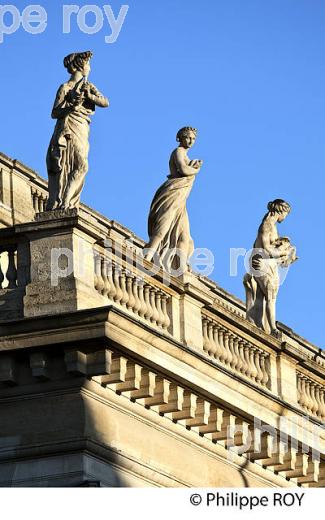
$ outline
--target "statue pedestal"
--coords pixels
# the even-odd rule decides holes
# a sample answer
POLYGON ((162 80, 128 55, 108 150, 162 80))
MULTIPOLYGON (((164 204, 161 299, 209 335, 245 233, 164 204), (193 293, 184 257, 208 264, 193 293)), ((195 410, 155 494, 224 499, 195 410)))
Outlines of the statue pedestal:
POLYGON ((86 220, 79 216, 77 210, 64 211, 60 210, 38 214, 34 222, 19 226, 21 231, 28 236, 30 247, 31 279, 26 288, 26 294, 24 300, 24 316, 28 317, 74 311, 102 305, 101 297, 94 287, 94 259, 93 246, 96 240, 89 224, 86 220))
POLYGON ((213 297, 210 298, 205 287, 200 281, 197 276, 190 272, 187 272, 178 278, 184 287, 184 293, 180 299, 181 333, 181 337, 187 346, 194 349, 203 350, 202 319, 202 308, 208 303, 212 303, 213 297))
POLYGON ((59 209, 41 212, 36 214, 34 220, 37 222, 41 222, 48 221, 57 220, 62 218, 65 219, 69 217, 76 217, 80 214, 77 208, 73 208, 75 209, 66 209, 68 210, 59 209))

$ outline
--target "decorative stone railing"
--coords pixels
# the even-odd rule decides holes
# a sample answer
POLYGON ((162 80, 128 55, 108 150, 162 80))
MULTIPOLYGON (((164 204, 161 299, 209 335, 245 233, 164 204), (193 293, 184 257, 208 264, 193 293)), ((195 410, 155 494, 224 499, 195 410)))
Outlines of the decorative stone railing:
POLYGON ((119 265, 103 254, 95 252, 94 259, 95 272, 94 281, 94 287, 100 294, 119 306, 132 313, 142 320, 161 329, 162 331, 167 332, 171 323, 170 316, 170 311, 171 297, 164 291, 155 285, 152 278, 148 281, 137 273, 131 271, 129 268, 119 265))
POLYGON ((29 280, 29 271, 30 267, 29 263, 28 246, 26 249, 26 242, 6 243, 0 240, 0 321, 19 318, 23 316, 23 300, 26 286, 29 280))
POLYGON ((302 373, 297 371, 298 403, 308 415, 313 415, 319 418, 320 420, 325 421, 325 386, 311 379, 302 373))
POLYGON ((239 374, 263 387, 269 388, 270 384, 270 375, 269 354, 251 343, 239 335, 232 332, 224 325, 204 314, 203 313, 202 317, 203 347, 204 351, 212 358, 230 370, 239 374))
POLYGON ((44 212, 46 207, 47 199, 48 201, 48 196, 42 191, 33 186, 31 188, 31 194, 33 207, 36 214, 39 213, 44 212))
POLYGON ((6 245, 8 246, 0 245, 0 289, 15 289, 17 286, 18 275, 17 272, 17 245, 6 245))

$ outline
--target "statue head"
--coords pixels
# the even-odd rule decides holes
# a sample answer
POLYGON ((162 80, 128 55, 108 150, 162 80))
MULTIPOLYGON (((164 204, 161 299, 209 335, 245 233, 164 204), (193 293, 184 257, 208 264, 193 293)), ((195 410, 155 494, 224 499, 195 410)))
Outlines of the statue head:
POLYGON ((197 133, 197 129, 196 129, 192 127, 184 127, 179 130, 177 134, 176 139, 184 148, 191 148, 193 145, 196 139, 197 133))
POLYGON ((291 211, 291 207, 290 204, 282 199, 276 199, 273 201, 269 202, 267 208, 269 212, 270 213, 278 216, 278 222, 283 222, 283 221, 291 211))
POLYGON ((83 76, 87 77, 90 72, 90 66, 89 62, 93 55, 92 51, 84 51, 86 52, 74 53, 70 54, 64 58, 64 66, 70 74, 74 74, 77 70, 81 72, 83 76))

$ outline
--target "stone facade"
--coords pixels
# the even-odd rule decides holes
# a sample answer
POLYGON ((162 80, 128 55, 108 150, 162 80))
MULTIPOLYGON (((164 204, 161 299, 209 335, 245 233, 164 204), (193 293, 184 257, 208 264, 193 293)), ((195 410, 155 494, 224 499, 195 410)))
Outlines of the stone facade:
POLYGON ((1 260, 0 319, 0 486, 145 486, 168 487, 184 486, 211 487, 317 487, 325 485, 324 445, 325 393, 325 354, 280 323, 281 338, 270 336, 247 320, 243 303, 210 280, 189 274, 166 281, 164 271, 149 274, 150 263, 140 259, 144 242, 127 229, 82 204, 79 211, 43 213, 47 197, 46 182, 22 164, 0 154, 0 256, 1 260))

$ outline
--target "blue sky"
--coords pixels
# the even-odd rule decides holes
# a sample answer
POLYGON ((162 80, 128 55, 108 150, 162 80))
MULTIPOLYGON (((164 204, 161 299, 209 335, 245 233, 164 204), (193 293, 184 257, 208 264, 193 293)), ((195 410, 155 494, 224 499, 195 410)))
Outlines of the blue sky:
MULTIPOLYGON (((83 34, 72 17, 71 34, 62 34, 62 6, 68 2, 39 0, 48 13, 48 26, 42 34, 32 35, 21 29, 5 38, 0 47, 2 74, 0 85, 2 122, 0 134, 0 150, 10 156, 19 159, 46 177, 45 154, 53 128, 50 113, 57 87, 68 78, 61 62, 66 54, 79 50, 93 50, 91 81, 111 100, 109 109, 96 111, 91 130, 90 168, 82 200, 108 217, 119 221, 146 240, 147 216, 153 194, 168 174, 169 155, 176 145, 175 136, 180 126, 191 125, 199 129, 197 142, 190 155, 204 160, 204 165, 196 180, 188 204, 192 234, 196 247, 208 247, 215 254, 215 268, 211 277, 224 288, 243 299, 242 264, 237 277, 229 276, 229 248, 251 248, 268 200, 282 197, 292 203, 293 211, 280 229, 282 234, 289 236, 297 247, 300 260, 292 266, 278 297, 278 319, 319 346, 324 347, 324 324, 323 295, 325 288, 324 260, 325 84, 325 2, 317 0, 126 0, 129 10, 117 41, 107 45, 104 38, 111 33, 106 20, 102 31, 92 35, 83 34)), ((110 4, 116 16, 123 2, 103 0, 96 5, 110 4)), ((31 2, 12 1, 21 12, 31 2)), ((80 7, 94 2, 74 1, 80 7)))

